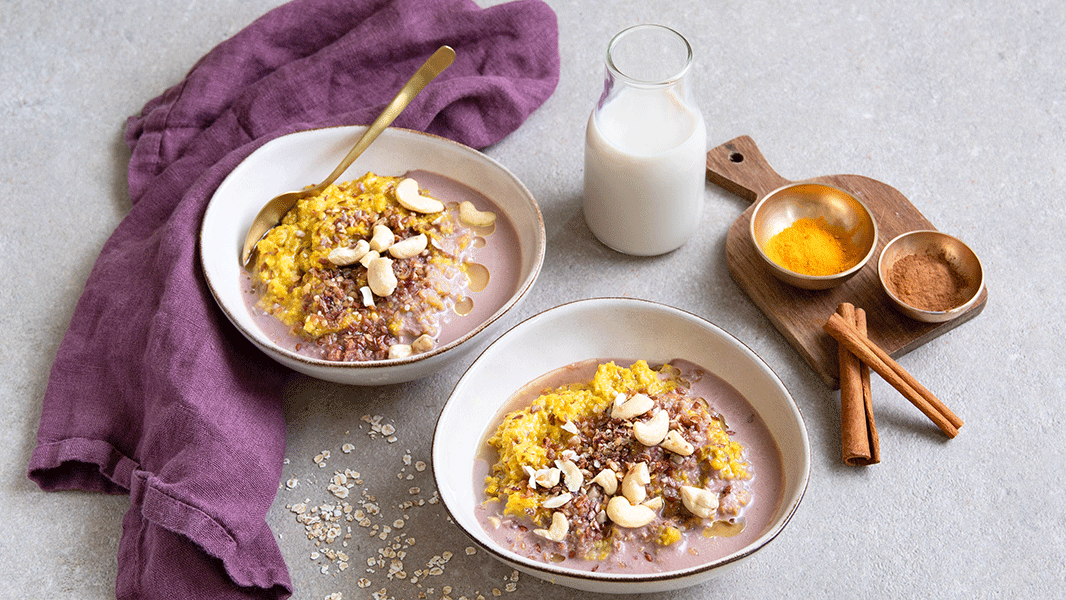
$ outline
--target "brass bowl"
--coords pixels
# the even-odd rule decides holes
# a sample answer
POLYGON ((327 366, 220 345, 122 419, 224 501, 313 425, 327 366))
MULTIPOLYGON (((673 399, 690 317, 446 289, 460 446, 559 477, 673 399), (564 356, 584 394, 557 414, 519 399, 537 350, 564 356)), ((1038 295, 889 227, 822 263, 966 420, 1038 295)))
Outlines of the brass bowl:
POLYGON ((861 270, 874 254, 878 238, 878 227, 872 214, 866 205, 851 195, 835 187, 814 183, 793 183, 771 192, 758 202, 753 211, 750 226, 750 234, 759 255, 775 277, 784 282, 803 289, 820 290, 835 287, 845 282, 861 270), (863 252, 863 257, 857 264, 837 274, 821 276, 808 275, 792 271, 773 261, 766 253, 765 246, 773 236, 803 218, 816 219, 822 216, 828 224, 852 232, 851 243, 863 252))
POLYGON ((973 251, 964 243, 953 236, 934 230, 921 230, 901 234, 888 243, 882 251, 878 263, 878 274, 882 287, 896 308, 906 316, 922 322, 937 323, 948 321, 966 312, 975 304, 984 286, 984 274, 981 262, 973 251), (967 283, 960 296, 963 300, 957 305, 947 310, 939 311, 924 310, 906 303, 895 294, 889 282, 891 270, 897 261, 907 255, 926 253, 937 255, 941 253, 948 263, 967 283))

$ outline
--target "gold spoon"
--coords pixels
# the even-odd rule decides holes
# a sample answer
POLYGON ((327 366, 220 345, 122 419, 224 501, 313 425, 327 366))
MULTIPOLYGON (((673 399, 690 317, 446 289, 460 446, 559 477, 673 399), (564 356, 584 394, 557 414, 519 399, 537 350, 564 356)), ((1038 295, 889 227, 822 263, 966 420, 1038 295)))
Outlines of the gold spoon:
POLYGON ((267 232, 279 223, 284 215, 294 206, 299 199, 318 194, 334 182, 399 115, 415 97, 436 77, 455 60, 455 52, 451 47, 442 46, 427 60, 402 88, 390 103, 366 130, 354 146, 330 175, 316 186, 281 194, 269 201, 256 216, 246 236, 241 256, 241 264, 248 268, 257 244, 267 232))

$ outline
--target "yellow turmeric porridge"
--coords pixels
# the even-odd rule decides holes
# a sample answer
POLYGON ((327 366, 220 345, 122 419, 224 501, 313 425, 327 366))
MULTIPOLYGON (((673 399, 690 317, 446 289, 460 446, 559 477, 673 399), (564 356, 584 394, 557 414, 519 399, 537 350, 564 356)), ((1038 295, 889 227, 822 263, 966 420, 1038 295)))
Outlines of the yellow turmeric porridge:
POLYGON ((604 572, 651 573, 697 565, 744 546, 765 529, 779 503, 782 476, 780 453, 758 415, 734 388, 700 367, 678 360, 654 368, 641 359, 621 367, 618 361, 595 360, 571 366, 538 379, 516 395, 495 430, 487 437, 483 469, 484 502, 479 508, 479 518, 485 531, 504 547, 531 558, 583 570, 604 572))
POLYGON ((412 177, 392 177, 368 173, 358 179, 330 186, 321 194, 301 200, 258 244, 252 276, 257 309, 279 321, 298 341, 294 347, 297 351, 334 361, 356 361, 401 358, 429 350, 438 345, 442 328, 454 315, 463 314, 471 286, 471 260, 495 225, 496 213, 476 207, 469 200, 447 204, 434 197, 412 177))

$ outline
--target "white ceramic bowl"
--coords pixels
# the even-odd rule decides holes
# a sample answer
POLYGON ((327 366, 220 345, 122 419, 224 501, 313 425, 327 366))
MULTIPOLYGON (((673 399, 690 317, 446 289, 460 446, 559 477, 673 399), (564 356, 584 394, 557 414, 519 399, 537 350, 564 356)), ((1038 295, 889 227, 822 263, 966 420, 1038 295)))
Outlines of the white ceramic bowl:
POLYGON ((682 588, 710 580, 748 559, 780 533, 796 510, 806 489, 810 467, 810 446, 802 417, 791 396, 771 369, 746 346, 708 321, 678 309, 643 300, 615 298, 581 300, 553 308, 528 319, 501 336, 476 359, 456 385, 437 421, 432 451, 434 477, 443 502, 454 522, 481 547, 498 559, 533 576, 581 590, 608 593, 649 593, 682 588), (769 527, 751 544, 727 556, 690 569, 655 574, 635 575, 593 573, 530 560, 496 544, 483 530, 473 511, 482 497, 473 480, 473 465, 481 443, 504 403, 525 384, 550 371, 580 361, 605 357, 642 358, 655 363, 681 357, 718 375, 744 395, 766 423, 781 452, 785 479, 781 504, 769 527))
POLYGON ((239 256, 245 235, 255 215, 269 199, 282 192, 295 190, 323 179, 340 161, 366 127, 351 126, 309 130, 281 137, 264 144, 233 170, 217 189, 206 210, 200 233, 200 253, 203 272, 215 300, 238 330, 273 359, 297 371, 324 380, 353 385, 379 385, 408 381, 432 374, 463 355, 476 341, 490 335, 501 317, 521 300, 539 274, 545 251, 545 231, 539 207, 527 188, 506 168, 490 158, 462 144, 420 132, 395 128, 387 129, 338 180, 356 179, 369 170, 381 175, 400 175, 411 170, 426 170, 448 177, 483 193, 501 208, 516 228, 519 250, 517 290, 495 313, 478 323, 472 323, 468 332, 452 342, 407 358, 359 362, 337 362, 308 358, 274 344, 255 324, 243 297, 239 256))

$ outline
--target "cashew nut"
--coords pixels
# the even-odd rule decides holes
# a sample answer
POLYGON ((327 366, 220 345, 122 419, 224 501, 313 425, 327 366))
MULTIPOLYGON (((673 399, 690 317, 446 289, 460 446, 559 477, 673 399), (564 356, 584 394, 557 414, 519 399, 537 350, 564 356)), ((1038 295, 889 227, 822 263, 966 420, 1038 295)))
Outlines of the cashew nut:
POLYGON ((555 512, 552 517, 552 521, 549 529, 535 529, 533 533, 551 541, 560 542, 564 540, 569 529, 569 524, 564 514, 560 512, 555 512))
POLYGON ((569 420, 560 427, 561 429, 573 435, 578 435, 579 431, 576 425, 571 421, 569 420))
POLYGON ((369 249, 382 253, 391 246, 395 240, 395 235, 388 226, 380 224, 373 227, 373 234, 369 244, 369 249))
POLYGON ((650 475, 647 463, 641 462, 631 466, 624 477, 622 483, 622 495, 631 503, 635 505, 644 501, 646 497, 646 493, 645 486, 650 483, 650 475))
POLYGON ((497 217, 495 213, 491 211, 480 211, 469 201, 462 201, 459 206, 459 215, 461 222, 473 227, 487 227, 494 224, 497 217))
POLYGON ((681 486, 680 493, 683 504, 692 514, 702 518, 712 518, 716 515, 719 504, 718 495, 709 490, 692 486, 681 486))
POLYGON ((610 496, 616 493, 618 486, 618 479, 616 474, 613 470, 607 469, 603 469, 592 479, 592 483, 598 484, 603 490, 606 495, 610 496))
POLYGON ((658 410, 647 422, 633 422, 633 433, 635 438, 642 444, 646 446, 655 446, 664 440, 669 430, 669 424, 670 420, 669 415, 666 410, 658 410))
POLYGON ((353 264, 359 261, 366 253, 369 249, 368 241, 359 239, 354 246, 348 247, 339 247, 332 250, 329 254, 327 258, 330 262, 337 266, 345 266, 353 264))
POLYGON ((606 513, 610 520, 620 527, 631 528, 636 528, 644 526, 653 521, 656 517, 656 512, 650 508, 641 504, 633 505, 624 497, 619 496, 614 496, 609 501, 606 508, 606 513))
POLYGON ((654 406, 654 401, 646 395, 637 393, 619 403, 619 398, 616 397, 614 406, 612 410, 611 417, 618 419, 630 419, 644 414, 651 410, 654 406))
POLYGON ((570 492, 566 492, 549 498, 540 504, 545 508, 557 508, 564 505, 570 501, 573 497, 570 492))
POLYGON ((661 496, 657 496, 641 503, 642 505, 647 507, 653 510, 657 511, 663 508, 664 504, 664 500, 661 496))
POLYGON ((398 259, 404 259, 416 256, 426 249, 429 240, 425 234, 419 234, 393 243, 388 249, 389 254, 398 259))
POLYGON ((569 460, 556 461, 556 464, 562 473, 566 487, 571 492, 576 492, 580 490, 584 480, 584 476, 578 467, 573 461, 569 460))
POLYGON ((410 178, 405 178, 397 184, 395 192, 396 198, 400 205, 411 211, 426 214, 430 214, 443 211, 445 206, 440 201, 428 196, 423 196, 420 192, 419 187, 416 181, 410 178))
POLYGON ((380 297, 386 297, 392 294, 396 289, 398 282, 392 267, 392 260, 388 258, 381 258, 380 257, 371 261, 367 267, 368 271, 368 284, 374 294, 380 297))
POLYGON ((380 257, 380 253, 376 251, 372 250, 368 250, 358 261, 364 268, 369 268, 369 264, 374 260, 380 257))
POLYGON ((558 468, 546 468, 536 471, 535 478, 536 483, 545 488, 549 488, 553 487, 559 483, 561 472, 558 468))
POLYGON ((391 359, 406 358, 412 354, 412 346, 405 344, 394 344, 389 347, 388 358, 391 359))
POLYGON ((527 465, 523 465, 522 467, 528 478, 528 487, 532 488, 536 488, 536 470, 532 467, 527 465))
POLYGON ((430 351, 435 345, 435 340, 427 334, 422 334, 411 343, 412 349, 415 351, 420 353, 430 351))
POLYGON ((661 443, 661 447, 669 451, 682 456, 689 456, 695 451, 694 446, 683 438, 676 430, 671 430, 661 443))
POLYGON ((364 307, 371 307, 375 306, 372 292, 369 286, 362 286, 359 291, 360 291, 362 298, 362 302, 364 307))

